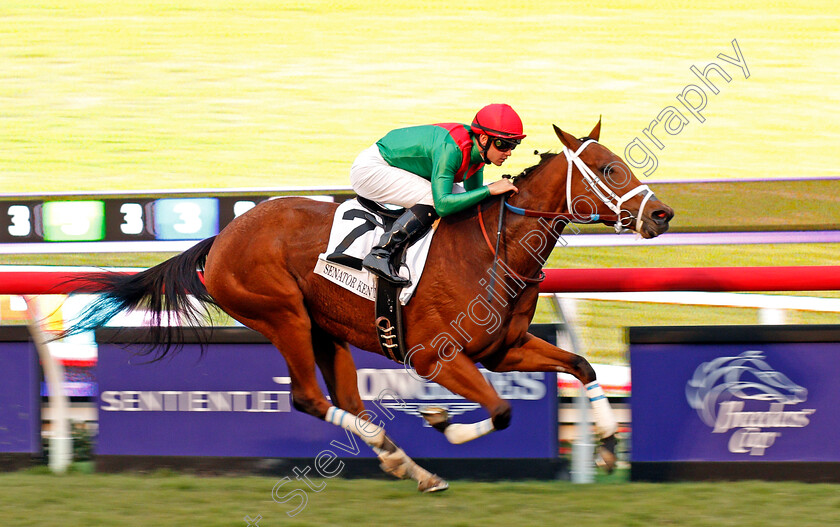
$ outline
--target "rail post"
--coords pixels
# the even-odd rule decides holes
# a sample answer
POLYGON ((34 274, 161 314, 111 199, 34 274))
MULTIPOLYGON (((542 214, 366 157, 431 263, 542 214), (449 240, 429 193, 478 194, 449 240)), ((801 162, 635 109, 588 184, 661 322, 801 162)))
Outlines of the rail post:
MULTIPOLYGON (((575 400, 575 406, 578 416, 575 438, 572 447, 571 478, 573 483, 584 484, 594 482, 594 463, 593 454, 595 446, 592 435, 589 412, 589 401, 585 388, 581 384, 579 393, 575 400)), ((553 293, 552 297, 555 308, 558 314, 562 319, 562 324, 559 325, 563 332, 558 331, 558 344, 581 356, 585 356, 583 347, 576 331, 578 321, 577 316, 577 299, 565 298, 553 293)))
POLYGON ((50 406, 52 410, 52 434, 49 440, 49 467, 55 473, 65 473, 72 460, 72 439, 68 414, 69 408, 69 402, 63 388, 64 376, 63 366, 52 356, 45 331, 41 326, 43 318, 38 308, 36 297, 24 295, 27 308, 28 328, 42 364, 48 388, 50 406))

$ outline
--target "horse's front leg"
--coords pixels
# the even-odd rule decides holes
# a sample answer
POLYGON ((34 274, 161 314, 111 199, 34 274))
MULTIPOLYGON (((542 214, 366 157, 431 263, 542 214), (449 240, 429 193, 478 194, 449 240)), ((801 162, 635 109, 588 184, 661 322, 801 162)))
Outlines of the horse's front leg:
POLYGON ((454 393, 482 405, 490 413, 490 418, 476 423, 465 424, 449 422, 447 412, 441 408, 428 407, 421 410, 424 418, 435 428, 444 433, 449 443, 458 444, 467 442, 487 434, 495 430, 501 430, 508 427, 511 419, 511 407, 508 402, 500 398, 496 391, 484 377, 471 359, 457 351, 447 356, 441 356, 433 351, 424 353, 410 354, 411 364, 419 375, 430 381, 435 382, 454 393))
POLYGON ((500 353, 488 360, 482 360, 482 364, 490 370, 498 372, 518 371, 523 372, 555 372, 568 373, 576 377, 584 386, 592 406, 595 425, 602 442, 602 446, 599 452, 604 467, 610 472, 614 467, 617 423, 610 405, 591 365, 584 357, 564 350, 530 334, 526 334, 521 345, 500 353))

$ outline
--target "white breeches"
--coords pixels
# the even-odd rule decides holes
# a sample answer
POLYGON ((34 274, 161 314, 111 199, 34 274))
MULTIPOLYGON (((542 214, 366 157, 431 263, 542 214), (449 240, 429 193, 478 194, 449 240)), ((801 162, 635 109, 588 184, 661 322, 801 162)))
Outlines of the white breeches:
POLYGON ((403 207, 411 207, 417 204, 428 205, 433 205, 433 199, 430 181, 405 170, 389 165, 382 157, 376 144, 360 152, 350 170, 350 181, 355 192, 361 196, 380 203, 397 205, 403 207))

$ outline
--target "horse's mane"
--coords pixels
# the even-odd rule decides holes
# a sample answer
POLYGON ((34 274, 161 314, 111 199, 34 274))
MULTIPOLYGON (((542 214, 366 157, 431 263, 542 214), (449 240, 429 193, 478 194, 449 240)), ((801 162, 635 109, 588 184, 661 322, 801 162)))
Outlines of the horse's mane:
MULTIPOLYGON (((518 180, 521 181, 545 168, 549 163, 559 153, 545 152, 541 153, 535 149, 534 154, 540 156, 540 161, 536 164, 525 169, 519 174, 512 177, 512 181, 515 185, 518 180)), ((481 204, 467 208, 444 219, 450 218, 454 221, 460 221, 466 218, 472 218, 477 215, 481 204)), ((496 196, 486 198, 486 199, 497 198, 496 196)))
MULTIPOLYGON (((540 155, 540 160, 537 164, 525 169, 518 175, 513 178, 514 185, 517 179, 524 179, 531 174, 537 172, 551 161, 559 153, 553 152, 545 152, 541 153, 537 150, 535 150, 534 155, 540 155)), ((592 138, 585 136, 578 139, 582 143, 591 140, 592 138)))
POLYGON ((513 178, 513 182, 515 185, 517 180, 521 180, 526 178, 530 175, 539 171, 547 165, 558 153, 546 152, 541 153, 535 149, 534 154, 540 156, 540 161, 536 164, 525 169, 513 178))

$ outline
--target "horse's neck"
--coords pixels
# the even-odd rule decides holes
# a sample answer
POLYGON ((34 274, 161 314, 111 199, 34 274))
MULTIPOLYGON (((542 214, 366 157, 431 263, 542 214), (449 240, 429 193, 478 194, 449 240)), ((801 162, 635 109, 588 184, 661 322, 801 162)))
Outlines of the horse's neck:
POLYGON ((568 212, 566 201, 566 180, 568 168, 568 162, 563 154, 558 154, 543 162, 520 181, 515 182, 520 192, 511 198, 510 203, 518 207, 547 212, 558 212, 563 213, 568 212))
MULTIPOLYGON (((505 254, 502 255, 511 267, 524 276, 531 276, 537 273, 549 256, 565 226, 565 221, 531 217, 525 217, 507 212, 506 216, 505 237, 505 254)), ((516 184, 520 192, 509 199, 511 206, 543 212, 567 213, 566 185, 567 163, 564 155, 560 154, 547 161, 516 184)))

